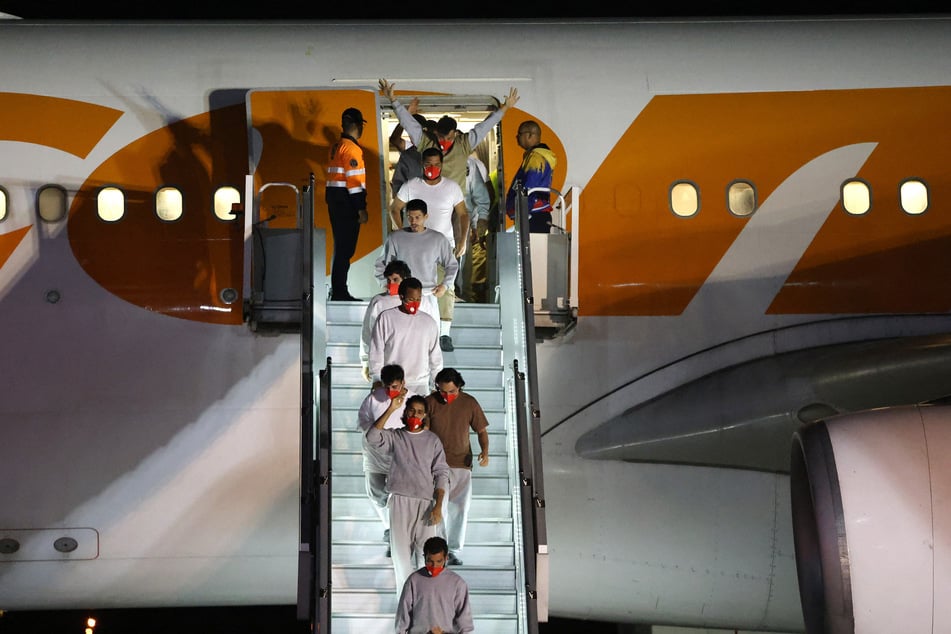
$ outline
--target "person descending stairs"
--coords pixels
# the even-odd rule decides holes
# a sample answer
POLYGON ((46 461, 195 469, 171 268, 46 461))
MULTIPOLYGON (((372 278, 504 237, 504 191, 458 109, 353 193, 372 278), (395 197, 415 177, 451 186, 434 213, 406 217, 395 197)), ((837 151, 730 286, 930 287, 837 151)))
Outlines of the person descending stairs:
MULTIPOLYGON (((361 366, 360 343, 366 301, 327 303, 327 354, 333 362, 332 405, 332 575, 331 626, 334 634, 392 632, 399 592, 395 585, 392 562, 388 557, 388 537, 376 507, 367 497, 363 467, 363 434, 357 422, 358 409, 370 391, 361 366)), ((513 512, 514 463, 508 449, 511 445, 505 413, 500 311, 498 304, 461 303, 456 306, 453 331, 454 350, 444 352, 444 367, 454 367, 465 376, 465 390, 480 402, 487 418, 491 454, 487 467, 472 470, 472 500, 469 513, 465 563, 452 568, 468 582, 476 632, 489 634, 518 632, 519 578, 515 537, 519 515, 513 512)), ((479 447, 473 434, 473 446, 479 447)))

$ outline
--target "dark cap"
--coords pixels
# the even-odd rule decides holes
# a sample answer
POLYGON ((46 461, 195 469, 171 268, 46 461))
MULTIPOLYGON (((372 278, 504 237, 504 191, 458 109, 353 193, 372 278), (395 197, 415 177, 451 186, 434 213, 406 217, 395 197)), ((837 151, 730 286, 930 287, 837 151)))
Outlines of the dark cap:
POLYGON ((345 125, 349 122, 356 123, 364 123, 368 122, 364 119, 360 110, 351 107, 343 111, 342 116, 342 124, 345 125))
POLYGON ((453 131, 457 129, 457 123, 452 117, 446 116, 442 116, 436 124, 436 129, 437 133, 444 136, 449 134, 453 131))

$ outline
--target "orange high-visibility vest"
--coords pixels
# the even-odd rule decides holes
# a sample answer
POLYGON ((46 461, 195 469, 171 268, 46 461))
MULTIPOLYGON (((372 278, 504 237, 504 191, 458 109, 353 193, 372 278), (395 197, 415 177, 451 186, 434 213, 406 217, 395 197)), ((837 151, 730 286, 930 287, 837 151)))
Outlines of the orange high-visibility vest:
POLYGON ((352 195, 366 194, 366 175, 362 149, 351 137, 343 136, 331 149, 330 159, 327 168, 327 177, 326 182, 327 194, 331 195, 331 189, 341 189, 352 195))

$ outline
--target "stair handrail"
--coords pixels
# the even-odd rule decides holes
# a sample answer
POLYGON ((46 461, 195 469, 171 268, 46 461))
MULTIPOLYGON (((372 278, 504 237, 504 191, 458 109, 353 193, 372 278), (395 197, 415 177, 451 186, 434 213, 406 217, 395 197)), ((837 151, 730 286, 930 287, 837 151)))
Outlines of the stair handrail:
POLYGON ((495 234, 497 267, 500 276, 498 293, 502 334, 503 358, 505 366, 505 404, 510 452, 509 474, 513 479, 512 496, 515 544, 516 548, 519 627, 519 633, 537 634, 539 621, 547 621, 548 590, 547 539, 544 518, 544 501, 540 444, 538 399, 535 366, 535 338, 527 193, 522 183, 516 183, 515 228, 511 231, 501 231, 495 234))
POLYGON ((314 227, 314 175, 310 174, 309 184, 305 187, 299 203, 298 216, 301 233, 301 395, 301 427, 300 540, 298 556, 298 592, 297 615, 299 620, 308 620, 312 631, 329 632, 331 613, 331 472, 331 359, 326 356, 326 305, 324 300, 316 302, 314 289, 325 284, 325 232, 314 227), (314 359, 326 358, 326 367, 315 376, 314 359))

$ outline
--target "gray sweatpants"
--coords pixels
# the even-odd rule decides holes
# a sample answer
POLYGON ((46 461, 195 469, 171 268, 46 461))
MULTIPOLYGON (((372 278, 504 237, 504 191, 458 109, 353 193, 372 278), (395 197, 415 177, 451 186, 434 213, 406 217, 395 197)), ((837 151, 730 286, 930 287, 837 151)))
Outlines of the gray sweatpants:
POLYGON ((445 530, 449 551, 461 559, 466 537, 467 521, 471 502, 472 486, 472 473, 470 469, 462 468, 450 468, 450 488, 446 495, 445 510, 445 530))
POLYGON ((373 505, 374 510, 380 519, 383 525, 385 530, 389 530, 389 516, 387 508, 387 504, 388 494, 385 489, 386 481, 388 474, 365 471, 365 484, 367 496, 373 505))
POLYGON ((429 522, 429 516, 434 505, 434 499, 427 500, 394 494, 390 494, 387 505, 389 510, 391 559, 394 566, 397 596, 401 592, 405 581, 413 572, 425 564, 425 558, 423 554, 423 547, 426 540, 434 536, 444 536, 444 523, 433 526, 429 522))

